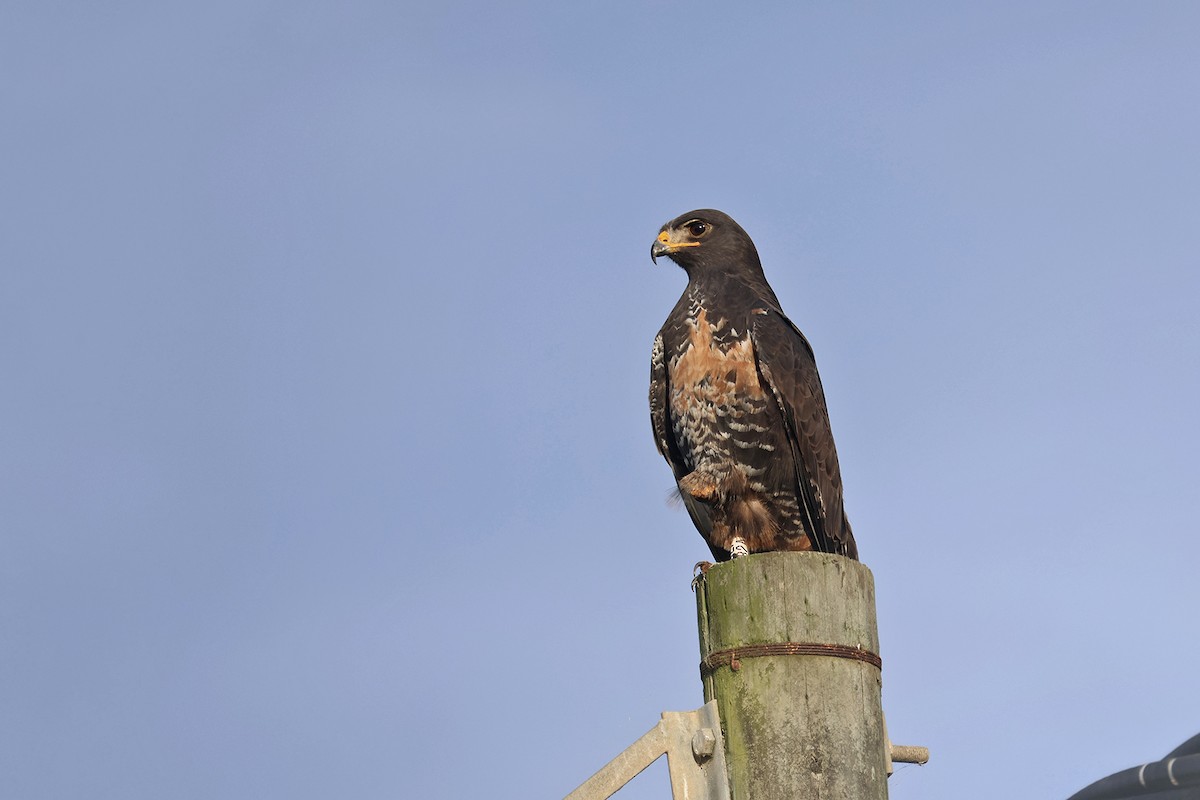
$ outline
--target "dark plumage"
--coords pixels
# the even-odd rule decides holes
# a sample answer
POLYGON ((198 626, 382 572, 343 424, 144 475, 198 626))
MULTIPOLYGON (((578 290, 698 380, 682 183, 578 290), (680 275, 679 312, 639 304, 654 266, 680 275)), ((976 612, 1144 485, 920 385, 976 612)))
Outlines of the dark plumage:
POLYGON ((740 554, 779 550, 817 550, 857 558, 857 547, 843 508, 842 481, 822 388, 810 343, 784 314, 764 275, 754 242, 734 220, 720 211, 705 209, 685 213, 663 226, 650 251, 653 259, 665 254, 687 272, 689 284, 657 336, 652 353, 650 397, 651 420, 658 448, 673 470, 683 504, 718 561, 740 554))

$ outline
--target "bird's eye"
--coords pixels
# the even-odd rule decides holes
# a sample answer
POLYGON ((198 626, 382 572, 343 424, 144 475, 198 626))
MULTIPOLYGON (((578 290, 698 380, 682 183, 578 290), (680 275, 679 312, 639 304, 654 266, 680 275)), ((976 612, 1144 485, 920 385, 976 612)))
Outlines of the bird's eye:
POLYGON ((709 229, 709 225, 706 223, 698 220, 687 223, 686 227, 692 236, 698 238, 704 235, 709 229))

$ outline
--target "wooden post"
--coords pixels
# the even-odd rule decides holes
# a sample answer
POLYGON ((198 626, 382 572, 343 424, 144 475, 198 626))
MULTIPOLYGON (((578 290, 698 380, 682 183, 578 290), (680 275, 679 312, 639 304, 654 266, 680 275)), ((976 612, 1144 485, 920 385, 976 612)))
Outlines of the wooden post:
POLYGON ((862 563, 829 553, 773 552, 746 556, 712 566, 696 586, 705 701, 716 699, 723 730, 732 799, 886 800, 886 742, 881 705, 881 687, 873 578, 862 563))

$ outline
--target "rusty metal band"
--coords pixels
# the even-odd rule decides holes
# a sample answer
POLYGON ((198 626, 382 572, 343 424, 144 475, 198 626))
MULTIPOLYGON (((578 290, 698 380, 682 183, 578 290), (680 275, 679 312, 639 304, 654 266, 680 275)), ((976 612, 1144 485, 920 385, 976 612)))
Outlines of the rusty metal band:
POLYGON ((702 677, 708 677, 720 667, 728 666, 734 671, 740 670, 740 661, 744 659, 770 656, 809 655, 834 657, 862 661, 880 670, 882 663, 879 655, 858 647, 830 644, 789 642, 750 645, 718 651, 710 654, 699 664, 702 677))

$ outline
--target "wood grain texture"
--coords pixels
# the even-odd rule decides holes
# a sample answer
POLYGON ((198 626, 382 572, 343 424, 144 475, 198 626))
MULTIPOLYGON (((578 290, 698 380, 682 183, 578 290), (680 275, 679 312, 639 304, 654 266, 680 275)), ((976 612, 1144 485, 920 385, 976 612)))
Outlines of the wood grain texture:
MULTIPOLYGON (((881 673, 876 667, 860 660, 819 655, 778 655, 740 659, 738 670, 724 665, 704 679, 705 700, 716 699, 720 710, 733 800, 766 800, 776 798, 820 798, 824 800, 882 800, 887 797, 885 740, 881 704, 881 673)), ((790 642, 830 644, 879 652, 873 579, 868 568, 855 560, 827 553, 776 552, 751 555, 712 566, 696 588, 701 656, 747 645, 790 642)))

